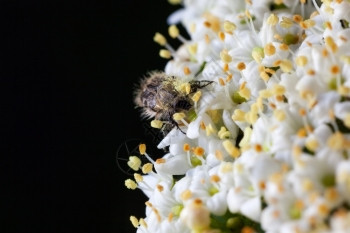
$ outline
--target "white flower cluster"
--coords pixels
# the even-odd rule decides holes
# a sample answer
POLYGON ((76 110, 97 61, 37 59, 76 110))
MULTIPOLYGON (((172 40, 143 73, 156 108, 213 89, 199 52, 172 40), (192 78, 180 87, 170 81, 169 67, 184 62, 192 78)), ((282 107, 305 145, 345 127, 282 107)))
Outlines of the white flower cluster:
MULTIPOLYGON (((215 82, 203 89, 194 107, 196 116, 181 127, 185 134, 174 128, 157 147, 161 148, 168 147, 170 151, 164 157, 142 167, 143 175, 135 173, 136 182, 130 179, 125 182, 128 188, 139 188, 150 198, 146 203, 146 218, 130 217, 138 233, 235 232, 302 233, 306 232, 335 233, 350 233, 350 9, 350 0, 323 0, 321 4, 314 0, 175 0, 170 2, 183 4, 183 8, 169 17, 169 37, 180 39, 183 44, 175 51, 161 34, 157 33, 154 39, 166 48, 159 54, 170 59, 164 71, 169 75, 177 76, 185 81, 206 80, 215 82), (176 25, 182 23, 191 39, 182 38, 176 25)), ((137 170, 142 164, 134 157, 130 159, 130 166, 137 170)), ((140 152, 147 156, 144 145, 140 145, 140 152)))

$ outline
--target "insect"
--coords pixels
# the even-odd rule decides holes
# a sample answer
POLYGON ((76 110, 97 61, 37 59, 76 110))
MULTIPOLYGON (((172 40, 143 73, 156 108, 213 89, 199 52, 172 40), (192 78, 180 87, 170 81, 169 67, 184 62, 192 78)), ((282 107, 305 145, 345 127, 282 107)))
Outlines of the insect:
POLYGON ((161 129, 165 135, 173 128, 177 127, 180 131, 184 133, 180 128, 178 123, 172 118, 175 113, 183 112, 185 113, 193 107, 194 103, 191 97, 196 91, 213 83, 213 81, 191 81, 187 83, 187 92, 180 88, 184 84, 177 76, 170 76, 162 72, 155 71, 150 73, 148 77, 144 78, 135 92, 135 97, 134 101, 137 107, 142 108, 142 117, 150 119, 153 118, 161 121, 164 123, 161 129))

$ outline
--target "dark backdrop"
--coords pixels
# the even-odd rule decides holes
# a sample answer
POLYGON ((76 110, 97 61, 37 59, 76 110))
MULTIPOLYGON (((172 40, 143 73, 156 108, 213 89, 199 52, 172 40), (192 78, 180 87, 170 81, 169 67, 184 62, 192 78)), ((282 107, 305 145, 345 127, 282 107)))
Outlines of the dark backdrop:
POLYGON ((160 46, 154 43, 152 38, 156 31, 167 33, 166 17, 177 8, 168 4, 166 0, 120 0, 51 1, 41 2, 34 0, 23 1, 0 0, 0 26, 1 48, 0 52, 1 118, 0 122, 2 159, 0 165, 1 174, 0 207, 2 214, 0 221, 0 232, 27 233, 44 232, 48 233, 93 232, 103 233, 122 232, 136 232, 129 221, 129 215, 144 217, 145 197, 139 190, 131 191, 125 188, 123 181, 131 176, 119 168, 117 161, 122 162, 127 156, 124 146, 133 147, 140 141, 146 142, 155 157, 159 152, 154 149, 156 139, 149 133, 149 129, 141 122, 138 111, 134 109, 132 98, 133 85, 146 73, 154 69, 163 69, 167 61, 157 56, 160 46))

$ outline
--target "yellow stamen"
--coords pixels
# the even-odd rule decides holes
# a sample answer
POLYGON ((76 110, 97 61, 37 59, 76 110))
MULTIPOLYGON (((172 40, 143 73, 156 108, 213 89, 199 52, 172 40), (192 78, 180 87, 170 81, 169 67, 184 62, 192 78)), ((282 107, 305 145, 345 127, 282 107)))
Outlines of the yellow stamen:
POLYGON ((137 187, 137 186, 136 182, 130 179, 126 179, 128 180, 125 180, 125 186, 129 189, 135 190, 137 187))
POLYGON ((328 138, 327 145, 331 148, 335 150, 339 150, 344 148, 345 144, 345 139, 343 134, 339 132, 336 132, 328 138))
POLYGON ((240 150, 236 147, 233 144, 230 140, 225 140, 223 143, 223 145, 225 149, 230 156, 234 158, 238 158, 240 154, 240 150))
POLYGON ((284 28, 290 28, 293 24, 293 20, 289 18, 285 17, 282 17, 282 19, 280 23, 280 26, 284 28))
POLYGON ((138 183, 143 181, 143 176, 137 173, 134 173, 134 178, 136 181, 138 183))
POLYGON ((225 33, 221 31, 218 33, 219 40, 220 39, 222 41, 226 40, 225 39, 225 33))
POLYGON ((146 152, 146 145, 144 144, 140 144, 139 147, 139 151, 141 155, 144 155, 146 152))
POLYGON ((217 175, 212 175, 210 178, 211 181, 216 183, 220 181, 221 180, 219 176, 217 175))
POLYGON ((130 220, 133 226, 136 228, 139 226, 139 222, 135 216, 130 216, 130 220))
POLYGON ((173 118, 175 121, 179 121, 185 118, 186 116, 184 113, 180 112, 181 113, 177 113, 173 114, 173 118))
POLYGON ((279 121, 284 121, 286 117, 286 116, 285 112, 281 109, 278 109, 274 110, 273 114, 275 118, 279 121))
POLYGON ((246 67, 246 66, 244 62, 241 62, 237 64, 237 68, 239 71, 243 71, 246 67))
POLYGON ((191 69, 190 71, 189 67, 185 66, 183 69, 184 74, 187 75, 191 74, 191 69))
POLYGON ((306 56, 298 56, 296 59, 296 64, 301 67, 305 66, 308 62, 308 60, 306 56))
POLYGON ((183 150, 186 152, 190 150, 190 145, 186 143, 183 145, 183 150))
POLYGON ((157 164, 162 164, 166 162, 167 161, 163 158, 158 158, 156 161, 157 164))
POLYGON ((267 44, 266 45, 264 48, 264 54, 268 56, 271 56, 275 54, 276 50, 275 46, 271 43, 267 44))
POLYGON ((338 47, 336 43, 334 42, 333 38, 328 36, 328 37, 325 38, 325 43, 328 48, 334 53, 336 53, 338 49, 338 47))
POLYGON ((233 34, 233 32, 236 28, 236 25, 233 23, 229 21, 225 21, 223 27, 224 27, 224 31, 229 34, 233 34))
POLYGON ((245 114, 247 114, 243 111, 239 109, 235 109, 237 110, 234 110, 234 112, 231 118, 232 118, 233 121, 245 121, 245 114))
POLYGON ((270 25, 274 26, 275 25, 279 22, 279 20, 278 16, 277 16, 274 14, 270 14, 270 15, 267 19, 267 23, 270 25))
POLYGON ((193 150, 193 153, 198 156, 203 156, 205 152, 203 148, 198 146, 199 147, 195 147, 193 150))
POLYGON ((192 192, 189 190, 185 190, 183 193, 182 191, 181 198, 184 202, 185 201, 191 198, 192 196, 192 192))
POLYGON ((301 22, 303 19, 304 18, 300 15, 293 15, 293 20, 297 23, 301 22))
POLYGON ((151 123, 151 127, 160 129, 161 127, 162 129, 163 123, 163 122, 159 120, 152 120, 151 123))
POLYGON ((215 156, 218 160, 222 161, 223 159, 223 155, 221 151, 220 150, 216 150, 215 152, 215 156))
POLYGON ((157 32, 153 38, 154 41, 159 44, 163 46, 166 45, 167 42, 165 38, 161 33, 157 32))
POLYGON ((136 156, 130 156, 129 158, 129 162, 128 160, 127 165, 135 171, 138 171, 141 165, 141 160, 136 156))
POLYGON ((159 53, 159 56, 166 59, 170 59, 171 57, 172 56, 170 51, 165 49, 161 49, 159 53))
POLYGON ((190 53, 190 54, 194 56, 195 55, 196 55, 198 47, 198 44, 197 43, 193 43, 195 44, 188 45, 188 50, 190 53))
POLYGON ((175 38, 179 36, 179 30, 176 25, 172 25, 168 28, 168 32, 170 36, 170 37, 175 38))
POLYGON ((143 165, 142 170, 143 173, 146 174, 152 171, 153 167, 153 164, 151 163, 147 163, 143 165))
POLYGON ((220 53, 220 57, 222 61, 226 63, 230 63, 232 61, 232 57, 229 55, 227 50, 222 50, 220 53))

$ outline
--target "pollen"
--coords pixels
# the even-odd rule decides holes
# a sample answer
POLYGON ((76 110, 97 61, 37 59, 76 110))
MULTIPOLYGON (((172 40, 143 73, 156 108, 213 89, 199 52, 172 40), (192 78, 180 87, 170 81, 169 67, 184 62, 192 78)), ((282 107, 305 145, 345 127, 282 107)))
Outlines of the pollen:
POLYGON ((233 32, 236 28, 236 25, 235 24, 231 22, 226 20, 224 23, 223 28, 224 26, 224 31, 229 34, 233 34, 233 32))
POLYGON ((195 102, 198 102, 200 98, 202 93, 200 92, 202 91, 198 91, 192 96, 192 100, 195 102))
POLYGON ((270 14, 268 18, 267 19, 267 24, 274 26, 279 22, 279 20, 278 16, 277 16, 274 14, 270 14))
POLYGON ((284 86, 278 84, 274 85, 274 86, 272 91, 274 95, 283 95, 285 92, 286 91, 284 86))
POLYGON ((324 23, 325 27, 329 29, 330 30, 334 29, 332 28, 332 24, 328 21, 324 23))
POLYGON ((183 69, 184 74, 187 75, 191 74, 191 69, 190 71, 189 67, 185 66, 183 69))
POLYGON ((195 55, 196 55, 198 48, 198 44, 196 43, 192 44, 187 46, 189 47, 187 47, 189 52, 190 52, 190 54, 194 56, 195 55))
POLYGON ((230 140, 226 140, 222 143, 225 149, 230 156, 234 158, 238 158, 240 155, 240 151, 237 147, 236 148, 230 140))
POLYGON ((235 109, 237 110, 234 110, 234 112, 231 118, 232 118, 233 121, 245 121, 245 114, 247 114, 243 111, 239 109, 235 109))
POLYGON ((215 156, 218 160, 223 161, 224 157, 223 159, 223 155, 221 151, 220 150, 216 150, 215 152, 215 156))
POLYGON ((284 28, 291 28, 289 27, 293 26, 293 20, 287 17, 282 17, 282 19, 280 23, 280 26, 284 28))
POLYGON ((211 23, 207 21, 203 22, 203 25, 208 28, 212 27, 211 26, 211 23))
POLYGON ((232 57, 228 54, 228 51, 224 49, 224 51, 223 49, 220 53, 220 56, 221 60, 225 63, 230 63, 232 61, 232 57))
POLYGON ((280 109, 275 109, 277 110, 274 110, 273 114, 276 119, 281 122, 285 120, 286 116, 285 112, 284 111, 280 109))
POLYGON ((270 76, 265 72, 260 72, 259 76, 260 74, 260 76, 265 82, 269 80, 270 78, 270 76))
POLYGON ((296 64, 301 67, 305 66, 308 62, 308 60, 306 56, 298 56, 296 59, 296 64))
POLYGON ((143 181, 143 176, 137 173, 134 173, 134 178, 136 181, 138 183, 143 181))
POLYGON ((161 49, 159 53, 159 56, 166 59, 170 59, 171 57, 172 56, 170 51, 165 49, 161 49))
POLYGON ((298 14, 294 15, 293 16, 293 21, 295 21, 297 23, 301 22, 303 19, 304 18, 300 15, 296 15, 298 14))
POLYGON ((166 45, 167 41, 166 39, 161 33, 157 32, 154 36, 153 39, 155 42, 162 46, 166 45))
POLYGON ((157 164, 162 164, 166 162, 167 161, 163 158, 158 158, 156 161, 157 164))
POLYGON ((212 175, 210 178, 211 181, 216 183, 220 181, 221 180, 219 176, 217 175, 212 175))
POLYGON ((126 179, 128 180, 125 180, 125 186, 129 189, 135 190, 137 187, 137 186, 136 182, 130 179, 126 179))
POLYGON ((345 139, 343 134, 339 132, 336 132, 328 138, 327 145, 331 148, 335 150, 339 150, 344 148, 345 143, 345 139))
POLYGON ((298 24, 302 27, 300 28, 307 29, 312 27, 316 24, 314 20, 310 19, 308 19, 306 20, 301 22, 298 24))
POLYGON ((268 55, 266 56, 271 56, 275 54, 276 50, 275 46, 271 43, 267 44, 264 48, 264 54, 268 55))
POLYGON ((158 184, 157 183, 156 187, 159 192, 161 192, 165 189, 164 188, 162 185, 158 184))
POLYGON ((130 216, 130 220, 133 226, 136 228, 139 226, 139 222, 135 216, 130 216))
POLYGON ((232 80, 233 76, 233 74, 228 74, 226 78, 226 82, 230 82, 232 80))
POLYGON ((254 147, 255 151, 258 152, 262 152, 263 151, 263 147, 259 144, 256 144, 254 147))
POLYGON ((201 147, 197 146, 199 147, 195 147, 193 150, 193 153, 198 156, 203 156, 205 152, 205 150, 201 147))
POLYGON ((138 171, 141 165, 141 160, 136 156, 130 156, 129 158, 129 162, 128 160, 127 165, 135 171, 138 171))
POLYGON ((229 66, 228 63, 225 63, 223 67, 223 71, 226 72, 229 70, 229 66))
POLYGON ((146 145, 144 144, 140 144, 139 147, 139 151, 141 155, 144 155, 146 152, 146 145))
POLYGON ((244 71, 242 70, 246 69, 246 66, 244 62, 241 62, 237 64, 237 69, 240 71, 244 71))
POLYGON ((289 50, 289 46, 288 45, 283 43, 284 44, 282 44, 279 46, 280 50, 284 51, 288 51, 289 50))
POLYGON ((297 135, 298 137, 303 138, 307 136, 307 132, 305 128, 302 128, 298 130, 297 135))
POLYGON ((291 71, 293 67, 293 65, 291 61, 287 60, 282 60, 280 66, 282 70, 282 71, 286 73, 291 71))
POLYGON ((337 74, 340 72, 340 67, 338 65, 334 65, 330 67, 332 68, 330 69, 332 74, 336 75, 337 74))
POLYGON ((190 145, 186 143, 183 145, 183 150, 186 152, 190 150, 190 145))
POLYGON ((338 47, 334 41, 333 38, 328 36, 328 37, 325 38, 325 42, 327 47, 334 53, 336 53, 338 49, 338 47))
POLYGON ((173 118, 175 121, 179 121, 185 118, 186 116, 184 113, 180 112, 181 113, 177 113, 173 114, 173 118))
POLYGON ((151 127, 159 129, 161 129, 163 125, 163 122, 159 120, 152 120, 151 123, 151 127))
POLYGON ((204 122, 202 120, 200 123, 200 128, 203 130, 207 129, 206 128, 206 126, 204 122))
POLYGON ((168 32, 170 36, 170 37, 175 38, 179 36, 179 30, 176 25, 172 25, 168 28, 168 32))
POLYGON ((226 40, 225 39, 225 33, 221 31, 218 33, 219 40, 220 39, 222 41, 226 40))
POLYGON ((192 196, 192 192, 191 191, 187 189, 187 191, 186 189, 183 193, 182 191, 181 198, 184 202, 185 201, 191 198, 192 196))
POLYGON ((223 86, 225 86, 225 82, 223 78, 220 77, 218 80, 220 85, 223 86))
POLYGON ((147 174, 151 172, 153 168, 153 164, 151 163, 147 163, 143 165, 142 168, 142 172, 145 174, 147 174))

